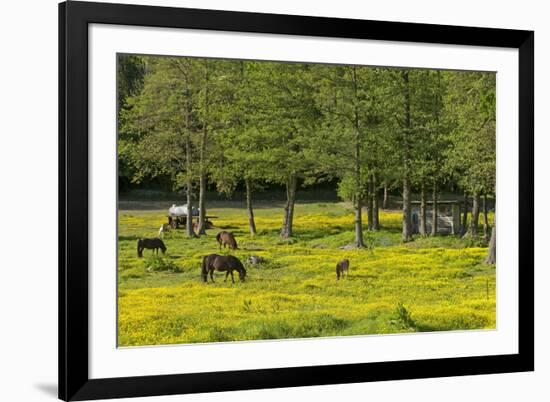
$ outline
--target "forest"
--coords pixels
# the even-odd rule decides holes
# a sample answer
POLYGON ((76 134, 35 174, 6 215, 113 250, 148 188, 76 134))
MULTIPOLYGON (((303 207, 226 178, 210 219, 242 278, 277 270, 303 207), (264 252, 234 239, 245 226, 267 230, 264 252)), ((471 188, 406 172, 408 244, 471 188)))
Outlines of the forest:
POLYGON ((166 257, 135 258, 135 241, 144 236, 157 236, 158 226, 165 222, 169 203, 154 202, 155 208, 142 209, 119 202, 119 345, 126 346, 156 344, 484 328, 495 327, 496 193, 496 75, 492 72, 465 71, 118 54, 117 66, 119 191, 153 187, 177 195, 173 202, 199 210, 196 222, 188 218, 183 230, 169 232, 164 240, 168 249, 166 257), (265 260, 264 265, 247 265, 247 283, 230 286, 216 282, 205 286, 200 282, 199 269, 203 256, 218 251, 212 230, 231 230, 240 246, 231 252, 246 262, 252 254, 265 260), (450 236, 438 230, 440 205, 458 204, 460 223, 450 236), (349 280, 336 281, 333 266, 344 257, 351 261, 349 280), (330 188, 339 199, 311 198, 315 191, 330 188), (262 195, 280 193, 275 202, 262 195), (243 202, 232 200, 236 193, 243 194, 243 202), (207 217, 217 215, 212 228, 207 217), (206 315, 203 305, 213 306, 206 315))
MULTIPOLYGON (((402 238, 404 242, 411 241, 411 203, 413 191, 419 194, 421 204, 420 235, 426 235, 427 198, 431 200, 432 213, 437 213, 438 195, 445 190, 462 195, 466 201, 464 223, 470 212, 470 223, 466 233, 476 237, 480 214, 484 211, 483 238, 488 239, 487 197, 495 197, 495 73, 271 62, 120 55, 118 62, 119 152, 119 179, 135 183, 154 177, 163 177, 175 189, 184 189, 186 203, 200 208, 199 234, 203 232, 207 203, 207 186, 214 185, 218 192, 230 195, 238 185, 244 186, 251 235, 256 232, 253 204, 255 191, 273 183, 283 185, 286 191, 286 202, 282 216, 281 237, 292 237, 296 194, 302 188, 329 180, 337 180, 338 194, 343 199, 352 201, 355 209, 355 245, 364 248, 362 236, 365 219, 368 230, 378 231, 381 194, 393 189, 401 193, 403 207, 402 238), (366 208, 366 220, 361 214, 366 208)), ((190 224, 186 230, 190 237, 196 236, 190 224)))

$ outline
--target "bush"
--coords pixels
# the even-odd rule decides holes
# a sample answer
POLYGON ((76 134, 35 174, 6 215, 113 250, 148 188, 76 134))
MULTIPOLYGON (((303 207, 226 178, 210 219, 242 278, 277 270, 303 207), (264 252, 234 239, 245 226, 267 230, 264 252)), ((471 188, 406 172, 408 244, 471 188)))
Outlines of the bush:
POLYGON ((148 257, 144 260, 144 263, 147 271, 151 272, 152 271, 156 272, 161 271, 165 271, 177 273, 178 272, 182 272, 182 270, 177 266, 168 258, 153 254, 148 257))
POLYGON ((392 319, 390 320, 390 324, 396 327, 400 330, 416 330, 416 324, 412 318, 411 314, 405 307, 401 302, 398 302, 394 311, 392 315, 392 319))

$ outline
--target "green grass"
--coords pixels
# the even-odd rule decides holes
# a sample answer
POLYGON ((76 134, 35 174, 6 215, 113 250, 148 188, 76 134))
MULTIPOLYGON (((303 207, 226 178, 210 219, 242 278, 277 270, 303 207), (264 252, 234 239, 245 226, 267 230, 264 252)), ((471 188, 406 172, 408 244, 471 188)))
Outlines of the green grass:
POLYGON ((165 211, 119 211, 119 262, 118 266, 119 346, 127 346, 287 338, 496 328, 495 266, 482 264, 487 248, 472 246, 476 243, 449 236, 421 239, 405 244, 401 244, 401 212, 381 212, 382 231, 365 234, 372 250, 343 250, 338 248, 353 241, 353 214, 349 205, 342 203, 297 204, 295 215, 295 237, 290 241, 280 240, 278 233, 282 219, 282 208, 262 204, 256 211, 257 236, 251 237, 248 232, 247 217, 243 208, 228 208, 217 202, 207 213, 221 217, 213 221, 217 227, 198 239, 186 239, 183 230, 172 231, 164 237, 168 250, 164 258, 151 258, 149 249, 144 251, 144 258, 137 258, 136 242, 139 237, 155 237, 160 225, 166 221, 165 211), (247 266, 248 275, 245 283, 223 283, 224 274, 217 274, 216 283, 203 284, 200 278, 200 265, 203 256, 218 251, 215 235, 221 229, 235 233, 240 249, 233 253, 243 261, 250 255, 263 256, 266 262, 258 266, 247 266), (342 257, 350 260, 350 277, 336 282, 335 265, 342 257))

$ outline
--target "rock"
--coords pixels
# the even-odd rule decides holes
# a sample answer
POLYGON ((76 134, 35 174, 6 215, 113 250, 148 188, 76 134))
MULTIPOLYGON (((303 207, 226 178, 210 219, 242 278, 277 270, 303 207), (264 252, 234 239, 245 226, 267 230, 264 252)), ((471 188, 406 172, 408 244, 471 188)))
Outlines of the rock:
POLYGON ((346 250, 350 250, 357 249, 357 246, 354 244, 349 244, 347 245, 346 245, 339 247, 339 249, 346 250))
POLYGON ((250 256, 247 260, 250 264, 255 265, 261 264, 261 263, 265 262, 265 259, 263 257, 257 256, 250 256))

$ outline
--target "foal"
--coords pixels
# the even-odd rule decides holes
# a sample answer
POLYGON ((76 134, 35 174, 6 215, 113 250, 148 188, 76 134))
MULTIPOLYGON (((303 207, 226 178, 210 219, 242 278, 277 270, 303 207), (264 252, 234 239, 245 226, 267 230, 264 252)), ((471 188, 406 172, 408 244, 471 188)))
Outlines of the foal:
POLYGON ((164 233, 167 233, 170 229, 170 224, 162 224, 159 230, 159 238, 163 239, 164 235, 164 233))
POLYGON ((344 272, 347 279, 348 275, 349 269, 349 261, 348 259, 344 259, 337 263, 336 268, 336 272, 337 280, 339 280, 341 276, 344 277, 344 272))
POLYGON ((235 238, 233 234, 230 232, 225 231, 221 231, 216 235, 216 239, 219 244, 220 250, 221 251, 222 244, 226 248, 226 244, 230 249, 234 250, 238 249, 237 243, 235 238))

